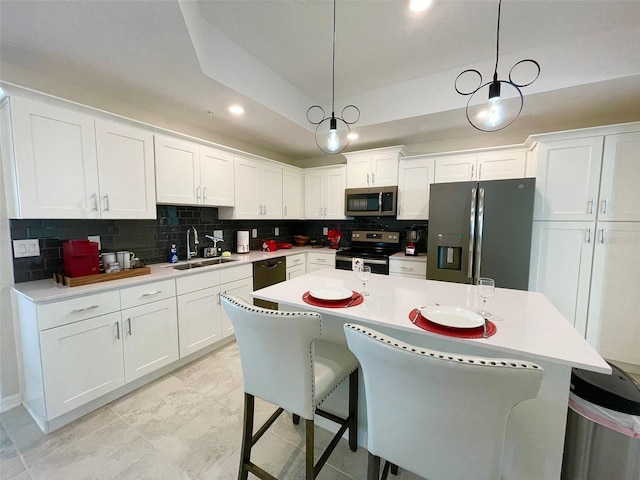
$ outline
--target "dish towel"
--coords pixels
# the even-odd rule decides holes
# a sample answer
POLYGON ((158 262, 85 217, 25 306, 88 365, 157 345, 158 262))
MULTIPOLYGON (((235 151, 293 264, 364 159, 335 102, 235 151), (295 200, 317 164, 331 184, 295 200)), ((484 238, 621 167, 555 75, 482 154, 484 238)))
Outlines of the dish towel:
POLYGON ((359 271, 360 269, 364 264, 364 260, 361 258, 352 257, 352 270, 355 271, 359 271))

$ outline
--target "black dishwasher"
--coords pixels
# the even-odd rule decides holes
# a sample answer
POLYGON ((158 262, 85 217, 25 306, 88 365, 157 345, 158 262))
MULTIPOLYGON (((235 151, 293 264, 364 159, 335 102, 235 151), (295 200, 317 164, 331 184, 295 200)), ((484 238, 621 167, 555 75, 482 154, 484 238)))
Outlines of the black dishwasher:
MULTIPOLYGON (((270 259, 259 261, 253 263, 253 285, 254 291, 263 288, 282 282, 286 280, 286 264, 284 256, 270 259)), ((264 308, 278 310, 278 303, 258 299, 254 299, 254 305, 264 308)))

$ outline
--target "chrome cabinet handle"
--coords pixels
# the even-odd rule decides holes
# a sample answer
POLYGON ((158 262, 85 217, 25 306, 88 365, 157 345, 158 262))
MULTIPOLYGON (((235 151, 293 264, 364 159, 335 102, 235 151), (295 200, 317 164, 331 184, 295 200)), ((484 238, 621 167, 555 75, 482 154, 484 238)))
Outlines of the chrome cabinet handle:
POLYGON ((375 174, 373 173, 371 173, 372 181, 372 185, 375 185, 375 174))
POLYGON ((481 179, 482 175, 482 165, 481 163, 478 167, 478 179, 481 179))
MULTIPOLYGON (((217 294, 217 305, 221 305, 221 294, 219 291, 217 294)), ((226 293, 226 292, 227 291, 223 292, 226 293)))
POLYGON ((595 199, 592 199, 588 201, 588 214, 593 214, 594 200, 595 199))
POLYGON ((140 296, 145 297, 156 295, 162 293, 162 290, 155 290, 157 291, 143 293, 143 294, 140 296))
POLYGON ((322 209, 323 211, 322 207, 320 207, 319 214, 321 217, 322 215, 322 209))
POLYGON ((601 213, 603 214, 607 214, 608 208, 608 201, 607 199, 603 199, 602 202, 602 209, 601 213))
POLYGON ((91 194, 91 198, 93 198, 93 211, 98 211, 98 200, 97 195, 95 192, 92 196, 91 194))
POLYGON ((471 165, 471 180, 475 179, 474 178, 474 169, 475 165, 471 165))
POLYGON ((267 204, 263 205, 263 214, 266 215, 267 213, 267 205, 265 205, 267 204))
POLYGON ((131 318, 129 318, 127 319, 128 325, 128 333, 130 337, 132 334, 131 322, 131 318))
POLYGON ((406 271, 413 271, 413 268, 404 266, 400 266, 401 270, 406 271))
POLYGON ((115 323, 116 329, 116 337, 115 337, 118 341, 120 338, 120 333, 119 322, 117 322, 115 323))
POLYGON ((475 223, 476 201, 476 188, 473 188, 471 192, 470 217, 470 230, 468 252, 469 257, 468 260, 467 277, 471 279, 473 272, 473 250, 475 239, 475 223))
POLYGON ((93 309, 98 308, 99 308, 99 305, 92 305, 87 307, 75 309, 72 310, 72 313, 77 313, 93 309))
POLYGON ((109 196, 108 194, 105 194, 104 198, 105 202, 105 211, 110 211, 110 207, 109 196))
POLYGON ((586 234, 587 238, 586 243, 590 244, 591 242, 591 230, 589 227, 586 231, 586 234))
POLYGON ((207 197, 207 187, 205 187, 207 186, 203 187, 202 191, 203 195, 203 202, 205 202, 207 197))
POLYGON ((604 228, 600 229, 600 243, 603 244, 604 244, 604 228))
POLYGON ((287 213, 287 207, 285 204, 284 209, 284 214, 286 217, 287 213))
POLYGON ((370 185, 369 177, 369 173, 367 173, 367 185, 370 185))
POLYGON ((326 217, 327 213, 328 207, 324 207, 324 214, 326 217))
POLYGON ((196 191, 196 199, 198 199, 198 201, 201 197, 201 186, 197 186, 196 191))

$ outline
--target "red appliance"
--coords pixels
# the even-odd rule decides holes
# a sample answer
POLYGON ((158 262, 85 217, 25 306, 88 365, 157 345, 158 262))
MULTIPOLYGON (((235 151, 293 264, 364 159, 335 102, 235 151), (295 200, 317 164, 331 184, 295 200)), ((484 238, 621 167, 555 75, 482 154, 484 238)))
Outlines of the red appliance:
POLYGON ((100 274, 98 243, 87 240, 69 240, 63 244, 63 254, 65 275, 69 277, 78 277, 90 275, 100 274))
POLYGON ((278 250, 278 246, 276 240, 264 240, 262 244, 262 250, 265 251, 270 251, 270 252, 278 250))
POLYGON ((329 231, 328 229, 328 238, 330 242, 330 248, 337 249, 339 248, 340 240, 342 236, 342 235, 341 231, 337 230, 330 229, 329 231))
POLYGON ((277 248, 280 249, 288 249, 292 248, 292 244, 287 242, 277 242, 277 248))

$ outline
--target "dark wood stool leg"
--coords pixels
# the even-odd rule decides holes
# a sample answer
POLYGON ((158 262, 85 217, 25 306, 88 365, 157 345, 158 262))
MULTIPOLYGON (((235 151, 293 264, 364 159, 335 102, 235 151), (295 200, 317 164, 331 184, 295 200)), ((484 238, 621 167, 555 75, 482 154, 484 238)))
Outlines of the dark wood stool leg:
POLYGON ((351 420, 349 424, 349 446, 351 450, 355 452, 357 449, 357 435, 358 413, 358 377, 359 369, 357 369, 349 375, 349 416, 351 420))
POLYGON ((292 418, 293 424, 298 425, 300 421, 300 416, 295 414, 292 414, 292 418))
POLYGON ((375 456, 368 451, 368 463, 367 476, 367 480, 379 480, 380 476, 380 456, 375 456))
POLYGON ((306 446, 306 456, 305 454, 306 462, 306 480, 314 480, 314 420, 312 419, 310 420, 305 420, 306 446))
POLYGON ((240 463, 240 467, 238 477, 239 480, 247 480, 249 472, 246 465, 250 462, 252 443, 254 415, 254 396, 245 392, 244 397, 244 418, 242 440, 240 463))
POLYGON ((399 467, 397 465, 393 464, 391 464, 391 474, 396 475, 398 475, 399 467))

